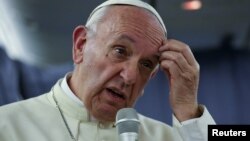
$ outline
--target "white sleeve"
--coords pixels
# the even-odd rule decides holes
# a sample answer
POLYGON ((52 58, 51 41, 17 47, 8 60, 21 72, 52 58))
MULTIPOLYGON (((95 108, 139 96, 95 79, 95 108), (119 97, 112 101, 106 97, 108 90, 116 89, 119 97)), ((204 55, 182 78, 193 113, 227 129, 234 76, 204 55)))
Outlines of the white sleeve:
POLYGON ((212 124, 216 124, 214 120, 210 114, 207 109, 204 105, 202 105, 203 111, 203 113, 201 117, 188 120, 181 122, 180 123, 174 115, 173 116, 173 124, 174 130, 176 130, 183 140, 184 141, 207 141, 208 139, 208 125, 212 124))

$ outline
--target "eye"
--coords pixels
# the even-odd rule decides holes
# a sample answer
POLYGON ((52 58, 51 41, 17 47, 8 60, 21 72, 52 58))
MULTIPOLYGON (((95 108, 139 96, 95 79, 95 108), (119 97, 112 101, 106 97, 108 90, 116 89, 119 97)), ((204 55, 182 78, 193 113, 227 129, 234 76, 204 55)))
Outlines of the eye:
POLYGON ((116 53, 123 55, 127 54, 126 53, 126 50, 122 47, 116 47, 115 49, 116 53))
POLYGON ((153 70, 154 66, 152 62, 150 61, 142 61, 141 64, 144 68, 151 70, 153 70))
POLYGON ((128 53, 126 49, 127 48, 125 48, 121 46, 116 46, 118 47, 114 47, 112 52, 114 53, 112 53, 115 57, 120 58, 127 57, 128 53))

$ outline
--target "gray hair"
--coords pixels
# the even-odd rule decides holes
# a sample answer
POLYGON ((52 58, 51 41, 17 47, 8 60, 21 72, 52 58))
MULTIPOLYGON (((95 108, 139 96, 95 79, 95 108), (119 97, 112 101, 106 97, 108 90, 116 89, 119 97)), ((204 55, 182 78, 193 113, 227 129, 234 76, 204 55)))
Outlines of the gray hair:
POLYGON ((103 7, 101 8, 94 13, 92 14, 91 18, 88 19, 85 25, 87 28, 95 33, 96 33, 97 28, 97 24, 101 22, 102 21, 104 16, 106 13, 107 7, 103 7))

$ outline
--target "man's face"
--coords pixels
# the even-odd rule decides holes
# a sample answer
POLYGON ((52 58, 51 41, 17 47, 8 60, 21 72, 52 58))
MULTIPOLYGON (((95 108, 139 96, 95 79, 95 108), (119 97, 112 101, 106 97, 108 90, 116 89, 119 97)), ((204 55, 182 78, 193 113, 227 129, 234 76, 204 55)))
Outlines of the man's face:
POLYGON ((164 37, 164 32, 160 24, 152 14, 142 9, 130 6, 115 6, 108 10, 106 15, 102 23, 98 24, 96 32, 93 36, 86 36, 86 39, 82 47, 82 55, 80 55, 81 61, 77 63, 76 72, 73 76, 74 81, 72 82, 75 87, 74 91, 78 97, 82 100, 87 108, 94 117, 102 121, 115 121, 116 112, 120 109, 126 107, 132 107, 135 103, 138 97, 141 95, 146 84, 152 75, 156 70, 158 63, 159 56, 158 49, 162 44, 164 37))

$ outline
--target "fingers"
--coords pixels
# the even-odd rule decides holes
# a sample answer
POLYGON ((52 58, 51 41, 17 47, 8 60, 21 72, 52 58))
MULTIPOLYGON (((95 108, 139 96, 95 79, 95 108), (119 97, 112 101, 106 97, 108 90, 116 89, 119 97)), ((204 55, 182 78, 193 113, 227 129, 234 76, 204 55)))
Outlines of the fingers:
POLYGON ((172 57, 170 57, 169 54, 167 58, 170 59, 181 59, 179 60, 183 62, 181 63, 184 63, 182 59, 182 55, 185 59, 183 60, 186 60, 189 65, 193 66, 197 66, 197 61, 196 63, 195 57, 194 57, 192 52, 188 45, 186 45, 186 44, 176 40, 172 39, 169 39, 165 41, 163 46, 159 48, 159 50, 160 52, 171 51, 178 53, 179 53, 181 54, 172 55, 172 57))
MULTIPOLYGON (((179 68, 178 66, 174 61, 170 60, 165 60, 160 62, 162 63, 160 64, 163 68, 164 69, 169 70, 166 72, 168 76, 170 79, 174 79, 178 78, 178 77, 181 73, 179 68)), ((171 80, 170 83, 172 82, 171 80)))
POLYGON ((175 83, 180 83, 185 82, 184 86, 185 85, 189 85, 188 84, 189 81, 191 83, 196 82, 196 78, 198 78, 199 72, 199 65, 195 59, 192 52, 188 45, 176 40, 169 40, 165 42, 165 43, 159 50, 161 55, 160 56, 160 62, 161 66, 165 72, 169 73, 171 81, 175 80, 175 83))
MULTIPOLYGON (((174 61, 177 66, 178 64, 178 68, 179 66, 181 72, 185 72, 185 71, 190 69, 190 67, 187 61, 183 55, 181 53, 173 51, 165 51, 161 54, 160 58, 160 62, 164 62, 164 60, 171 60, 171 62, 167 61, 169 63, 173 63, 174 61)), ((169 66, 169 64, 164 63, 162 64, 167 64, 165 65, 169 66)))
POLYGON ((179 41, 171 39, 171 40, 165 40, 163 46, 159 48, 160 56, 160 63, 161 67, 168 77, 170 84, 170 102, 172 109, 176 116, 180 121, 185 121, 183 120, 190 119, 194 112, 194 107, 197 107, 197 94, 199 79, 199 65, 197 61, 196 61, 192 52, 188 45, 179 41))

